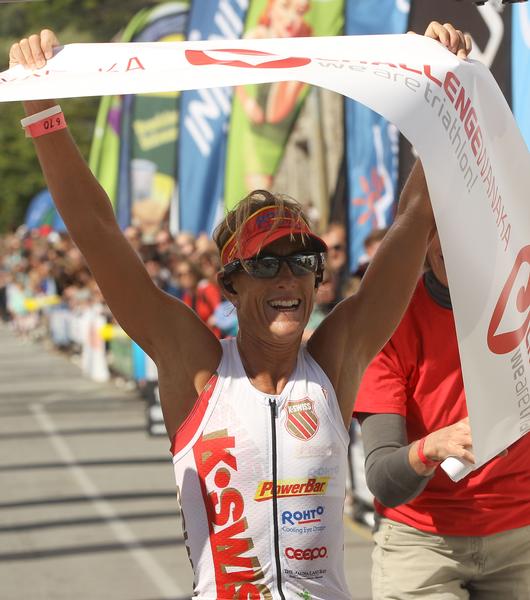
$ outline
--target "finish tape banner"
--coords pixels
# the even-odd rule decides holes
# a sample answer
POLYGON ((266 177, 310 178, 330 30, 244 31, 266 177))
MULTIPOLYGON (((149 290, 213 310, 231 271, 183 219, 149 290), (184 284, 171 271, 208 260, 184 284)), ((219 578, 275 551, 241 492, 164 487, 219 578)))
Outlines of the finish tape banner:
MULTIPOLYGON (((530 248, 530 156, 506 102, 488 69, 476 61, 461 61, 436 42, 418 35, 388 35, 318 38, 269 39, 167 43, 97 44, 76 44, 63 47, 44 68, 33 73, 18 67, 0 74, 0 101, 93 95, 145 93, 295 80, 327 88, 359 101, 394 123, 416 148, 423 161, 439 231, 450 285, 477 463, 479 467, 530 430, 530 248)), ((446 469, 456 481, 472 469, 454 459, 447 459, 446 469)))

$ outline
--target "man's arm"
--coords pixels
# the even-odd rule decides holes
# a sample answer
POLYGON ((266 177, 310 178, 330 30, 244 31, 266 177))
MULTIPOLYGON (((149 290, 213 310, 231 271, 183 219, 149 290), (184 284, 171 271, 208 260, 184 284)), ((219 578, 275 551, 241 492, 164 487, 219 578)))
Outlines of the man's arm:
MULTIPOLYGON (((67 130, 63 129, 34 139, 38 157, 50 191, 71 236, 82 252, 111 310, 125 331, 146 350, 159 366, 170 362, 177 371, 178 382, 184 390, 201 389, 217 366, 221 353, 218 341, 203 323, 186 306, 162 292, 152 282, 142 263, 121 232, 106 194, 92 174, 67 130)), ((53 47, 59 43, 52 31, 46 29, 39 35, 35 35, 12 46, 10 53, 10 67, 19 64, 33 68, 43 66, 53 53, 53 47)), ((55 105, 53 101, 34 101, 24 103, 28 116, 55 105)))
POLYGON ((473 463, 474 457, 471 451, 471 436, 468 417, 454 424, 435 431, 426 436, 423 448, 424 458, 436 464, 426 464, 421 460, 418 450, 420 439, 408 444, 406 429, 406 419, 400 415, 384 413, 380 414, 360 413, 358 417, 361 427, 365 459, 365 466, 367 486, 377 499, 386 507, 394 507, 411 501, 422 492, 441 461, 450 456, 455 456, 473 463))

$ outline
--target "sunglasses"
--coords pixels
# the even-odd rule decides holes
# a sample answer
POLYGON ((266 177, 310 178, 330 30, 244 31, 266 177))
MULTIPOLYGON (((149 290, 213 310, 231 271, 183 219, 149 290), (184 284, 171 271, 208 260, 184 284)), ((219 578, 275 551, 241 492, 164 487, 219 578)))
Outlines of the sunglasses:
POLYGON ((267 279, 277 277, 283 263, 286 263, 294 276, 303 276, 313 273, 318 275, 323 271, 325 262, 325 253, 294 253, 287 256, 265 255, 260 255, 247 259, 239 259, 227 264, 224 268, 224 274, 228 275, 243 268, 250 276, 261 279, 267 279))

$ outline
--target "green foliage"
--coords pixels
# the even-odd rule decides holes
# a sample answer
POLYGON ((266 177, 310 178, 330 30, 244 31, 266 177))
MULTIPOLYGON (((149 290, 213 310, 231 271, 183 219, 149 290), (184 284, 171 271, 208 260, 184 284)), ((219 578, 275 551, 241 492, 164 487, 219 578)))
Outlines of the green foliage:
MULTIPOLYGON (((112 40, 137 12, 144 8, 153 6, 160 3, 152 0, 129 0, 125 3, 108 0, 37 0, 32 2, 0 3, 0 71, 7 69, 9 47, 15 41, 46 28, 54 29, 61 43, 86 42, 104 42, 112 40)), ((0 103, 0 233, 13 229, 22 223, 30 199, 45 186, 31 140, 26 139, 20 126, 20 119, 25 115, 20 103, 0 103)), ((81 98, 60 101, 70 128, 84 156, 88 157, 99 98, 81 98)))

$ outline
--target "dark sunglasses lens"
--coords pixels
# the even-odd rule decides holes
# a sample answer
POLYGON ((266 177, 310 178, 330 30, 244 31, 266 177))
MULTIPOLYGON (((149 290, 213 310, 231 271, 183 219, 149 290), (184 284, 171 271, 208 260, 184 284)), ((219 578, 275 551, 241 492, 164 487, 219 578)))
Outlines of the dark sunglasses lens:
POLYGON ((317 255, 311 254, 296 254, 287 258, 287 262, 288 262, 294 275, 305 275, 309 273, 313 273, 317 271, 318 265, 318 260, 317 255))
POLYGON ((258 278, 272 278, 276 276, 279 271, 280 261, 277 257, 269 256, 263 256, 244 261, 244 267, 251 276, 258 278))

